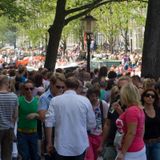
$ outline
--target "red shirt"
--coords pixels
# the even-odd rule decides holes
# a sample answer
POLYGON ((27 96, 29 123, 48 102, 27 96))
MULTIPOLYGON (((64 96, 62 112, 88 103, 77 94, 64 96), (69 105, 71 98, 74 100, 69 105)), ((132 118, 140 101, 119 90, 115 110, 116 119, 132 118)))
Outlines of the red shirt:
MULTIPOLYGON (((130 106, 130 107, 126 109, 124 113, 119 117, 121 123, 120 123, 117 124, 118 121, 118 119, 116 123, 119 131, 124 132, 124 137, 127 132, 127 124, 130 123, 136 123, 137 125, 137 127, 135 135, 133 140, 127 152, 136 152, 140 150, 144 147, 143 135, 144 131, 145 117, 143 110, 141 109, 137 106, 130 106)), ((123 141, 122 142, 123 144, 123 141)))

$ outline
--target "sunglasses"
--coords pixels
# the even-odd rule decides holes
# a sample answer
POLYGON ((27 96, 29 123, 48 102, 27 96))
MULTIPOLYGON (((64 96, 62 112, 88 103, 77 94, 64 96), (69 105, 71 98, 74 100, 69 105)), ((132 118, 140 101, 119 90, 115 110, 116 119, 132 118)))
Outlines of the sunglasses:
POLYGON ((156 95, 147 93, 146 95, 145 93, 145 97, 150 97, 154 99, 156 97, 154 96, 156 95))
POLYGON ((35 88, 31 88, 25 87, 26 92, 27 91, 31 90, 31 91, 35 88))
POLYGON ((56 88, 59 89, 64 89, 65 87, 64 86, 60 86, 56 85, 56 88))

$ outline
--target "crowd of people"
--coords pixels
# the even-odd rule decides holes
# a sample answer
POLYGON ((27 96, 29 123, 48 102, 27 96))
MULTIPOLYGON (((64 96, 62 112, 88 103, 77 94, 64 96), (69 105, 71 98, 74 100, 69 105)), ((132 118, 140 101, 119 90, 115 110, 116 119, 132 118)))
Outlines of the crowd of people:
MULTIPOLYGON (((27 49, 23 48, 9 49, 5 48, 7 49, 0 49, 0 68, 8 68, 15 65, 18 67, 20 65, 24 65, 31 70, 35 69, 36 70, 37 70, 42 67, 44 67, 44 63, 45 59, 44 55, 46 54, 45 49, 46 48, 29 48, 27 49)), ((92 71, 94 69, 94 65, 92 65, 95 61, 104 60, 104 61, 109 60, 118 60, 122 63, 119 65, 112 65, 112 70, 113 70, 118 74, 126 73, 130 73, 131 75, 135 75, 135 74, 140 76, 141 72, 141 66, 142 54, 140 53, 135 52, 131 53, 130 52, 126 53, 122 51, 120 52, 116 52, 113 54, 109 51, 102 52, 98 53, 96 51, 92 51, 91 54, 91 67, 92 71)), ((68 48, 64 51, 63 47, 59 47, 58 53, 57 57, 56 68, 65 68, 69 66, 74 65, 78 66, 80 62, 81 62, 84 67, 86 64, 86 58, 87 56, 85 52, 81 50, 80 44, 77 44, 71 49, 68 48)))
MULTIPOLYGON (((44 65, 45 56, 46 52, 46 49, 42 47, 40 48, 31 48, 33 47, 27 48, 18 48, 14 49, 5 47, 7 48, 1 49, 0 50, 0 68, 7 68, 14 65, 18 66, 19 65, 25 65, 30 68, 38 70, 38 68, 43 67, 44 65)), ((80 48, 79 44, 76 45, 72 47, 74 48, 70 49, 66 49, 64 52, 64 49, 61 47, 58 48, 58 53, 57 57, 56 68, 65 66, 70 64, 76 62, 80 54, 80 48)))
POLYGON ((23 66, 19 66, 19 68, 1 69, 0 76, 0 144, 1 160, 8 160, 15 159, 24 160, 38 160, 42 159, 49 160, 95 160, 99 159, 108 160, 160 160, 160 99, 160 81, 148 78, 143 78, 138 75, 132 75, 127 73, 126 75, 118 74, 112 67, 109 69, 105 66, 95 69, 90 74, 83 68, 78 68, 72 71, 63 70, 59 68, 54 72, 49 71, 45 68, 41 68, 37 71, 29 71, 23 66))

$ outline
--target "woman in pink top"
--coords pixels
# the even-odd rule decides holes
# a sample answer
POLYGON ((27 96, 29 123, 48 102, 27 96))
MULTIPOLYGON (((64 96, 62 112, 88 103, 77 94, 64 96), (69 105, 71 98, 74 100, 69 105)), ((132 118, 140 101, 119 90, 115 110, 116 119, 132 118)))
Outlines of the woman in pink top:
POLYGON ((128 107, 126 108, 125 113, 122 113, 116 122, 119 133, 120 131, 124 135, 122 139, 121 146, 119 149, 118 154, 116 158, 116 160, 146 160, 145 146, 143 141, 144 131, 145 118, 143 110, 143 107, 141 106, 140 99, 140 95, 138 89, 132 83, 128 83, 130 84, 127 84, 123 87, 122 88, 120 92, 121 103, 128 107))

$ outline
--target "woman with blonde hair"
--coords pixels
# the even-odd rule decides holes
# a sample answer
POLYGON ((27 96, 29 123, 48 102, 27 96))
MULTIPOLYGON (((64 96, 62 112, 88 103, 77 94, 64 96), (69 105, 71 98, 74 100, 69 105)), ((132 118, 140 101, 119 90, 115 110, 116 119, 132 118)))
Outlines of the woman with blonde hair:
POLYGON ((120 115, 116 122, 117 127, 119 132, 123 135, 122 139, 121 144, 118 149, 118 153, 116 159, 117 160, 146 160, 145 147, 143 139, 144 132, 145 116, 143 111, 143 107, 141 105, 141 101, 140 103, 141 97, 138 90, 136 86, 131 83, 128 83, 121 88, 120 95, 121 103, 127 107, 125 111, 120 115))

